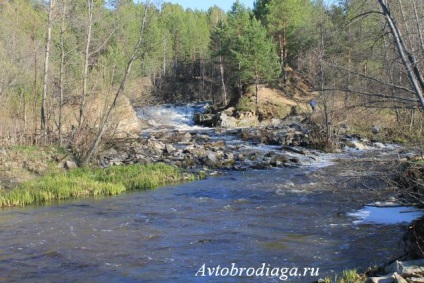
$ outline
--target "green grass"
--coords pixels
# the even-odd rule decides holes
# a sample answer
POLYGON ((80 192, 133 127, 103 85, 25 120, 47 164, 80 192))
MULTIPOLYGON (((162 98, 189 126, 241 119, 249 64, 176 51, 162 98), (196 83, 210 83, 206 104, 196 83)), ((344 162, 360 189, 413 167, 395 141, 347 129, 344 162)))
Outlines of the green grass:
POLYGON ((334 276, 334 280, 328 277, 324 279, 324 283, 362 283, 366 281, 366 277, 364 275, 358 274, 357 270, 356 269, 353 269, 349 270, 344 270, 340 278, 337 274, 334 276))
POLYGON ((23 206, 33 204, 38 204, 56 200, 63 200, 73 198, 81 198, 92 196, 104 195, 105 196, 118 194, 127 191, 153 189, 166 184, 174 183, 186 180, 196 180, 196 175, 182 173, 178 168, 159 163, 155 164, 143 165, 137 164, 125 166, 113 166, 108 169, 88 168, 78 168, 62 173, 52 173, 46 175, 40 179, 24 182, 14 189, 7 192, 0 192, 0 207, 19 206, 23 206))

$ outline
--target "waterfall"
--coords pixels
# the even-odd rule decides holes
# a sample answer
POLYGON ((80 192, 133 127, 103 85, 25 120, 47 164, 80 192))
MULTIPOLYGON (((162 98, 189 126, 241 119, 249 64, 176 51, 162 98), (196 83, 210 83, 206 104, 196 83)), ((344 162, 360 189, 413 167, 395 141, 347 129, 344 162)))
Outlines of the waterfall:
POLYGON ((201 103, 193 104, 178 105, 172 104, 167 104, 152 106, 148 106, 136 109, 136 111, 139 118, 144 121, 150 126, 157 129, 161 129, 165 128, 186 130, 190 129, 201 128, 196 126, 194 122, 194 117, 195 113, 204 113, 210 104, 205 102, 201 103))

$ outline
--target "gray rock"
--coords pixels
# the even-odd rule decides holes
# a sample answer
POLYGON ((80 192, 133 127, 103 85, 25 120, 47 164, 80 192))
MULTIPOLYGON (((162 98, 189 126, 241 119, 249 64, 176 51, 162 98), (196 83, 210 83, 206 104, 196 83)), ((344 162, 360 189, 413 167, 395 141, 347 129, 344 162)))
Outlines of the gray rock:
POLYGON ((196 140, 197 139, 205 141, 209 141, 210 140, 210 136, 206 134, 197 134, 196 136, 196 140))
POLYGON ((392 277, 396 280, 393 281, 396 283, 408 283, 404 278, 397 273, 394 273, 392 277))
POLYGON ((212 127, 216 125, 217 123, 217 117, 215 114, 209 113, 204 114, 202 113, 196 113, 194 116, 194 122, 199 125, 207 126, 208 127, 212 127))
POLYGON ((374 144, 373 142, 373 146, 377 147, 378 148, 385 148, 386 147, 383 143, 379 142, 375 142, 374 144))
POLYGON ((191 141, 192 137, 192 135, 191 134, 187 132, 187 133, 184 134, 181 138, 181 143, 186 144, 187 144, 191 141))
POLYGON ((102 155, 106 157, 112 157, 118 154, 117 150, 113 148, 111 148, 102 152, 102 155))
POLYGON ((235 160, 234 154, 231 152, 227 152, 225 153, 224 154, 224 159, 231 160, 235 160))
POLYGON ((68 170, 75 168, 77 168, 78 167, 76 163, 73 161, 68 161, 70 160, 66 161, 63 163, 63 167, 68 170))
POLYGON ((364 282, 367 283, 394 283, 395 281, 395 279, 390 275, 386 276, 378 277, 370 277, 364 282))
POLYGON ((209 152, 203 159, 203 164, 211 168, 218 168, 222 166, 222 165, 218 158, 216 154, 212 152, 209 152))
POLYGON ((243 162, 246 158, 242 153, 238 153, 240 154, 237 154, 236 159, 237 160, 243 162))
POLYGON ((149 139, 148 142, 148 147, 151 151, 149 152, 153 152, 157 154, 162 154, 162 153, 165 149, 165 147, 164 143, 158 140, 149 139))
POLYGON ((350 146, 356 149, 360 150, 364 150, 368 148, 363 142, 357 141, 351 141, 349 146, 350 146))
POLYGON ((378 134, 380 131, 380 127, 376 125, 374 125, 371 130, 372 130, 373 135, 374 134, 378 134))
POLYGON ((296 130, 296 131, 300 131, 298 132, 302 131, 302 125, 299 123, 292 123, 289 127, 296 130))
POLYGON ((217 140, 219 141, 211 142, 209 143, 204 146, 206 150, 207 149, 210 149, 216 151, 220 150, 224 150, 226 146, 226 144, 224 140, 217 140))
POLYGON ((396 261, 394 262, 390 265, 385 268, 385 272, 390 273, 396 273, 404 275, 406 274, 410 276, 418 274, 422 274, 424 277, 424 258, 423 260, 403 261, 396 261))
POLYGON ((171 154, 175 152, 176 151, 175 147, 171 144, 166 144, 164 149, 164 153, 169 154, 171 154))
POLYGON ((289 158, 285 155, 273 155, 270 164, 276 167, 280 167, 283 164, 289 162, 289 158))

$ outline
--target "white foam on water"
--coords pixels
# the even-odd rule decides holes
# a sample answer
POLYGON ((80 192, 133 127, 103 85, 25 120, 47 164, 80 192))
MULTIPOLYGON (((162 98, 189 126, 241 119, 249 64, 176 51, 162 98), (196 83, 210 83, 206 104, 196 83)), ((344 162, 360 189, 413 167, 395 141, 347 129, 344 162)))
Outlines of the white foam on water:
POLYGON ((362 209, 351 213, 347 213, 348 216, 356 218, 353 222, 355 224, 383 224, 387 225, 396 224, 409 223, 414 220, 424 215, 424 211, 414 207, 400 206, 392 207, 382 207, 367 205, 362 209))
POLYGON ((151 126, 157 128, 166 127, 171 128, 182 129, 180 130, 189 129, 203 129, 203 127, 195 126, 194 119, 195 113, 201 113, 205 111, 208 105, 207 103, 201 103, 197 104, 193 104, 179 105, 168 104, 153 106, 148 106, 136 109, 137 115, 140 119, 145 121, 151 126))

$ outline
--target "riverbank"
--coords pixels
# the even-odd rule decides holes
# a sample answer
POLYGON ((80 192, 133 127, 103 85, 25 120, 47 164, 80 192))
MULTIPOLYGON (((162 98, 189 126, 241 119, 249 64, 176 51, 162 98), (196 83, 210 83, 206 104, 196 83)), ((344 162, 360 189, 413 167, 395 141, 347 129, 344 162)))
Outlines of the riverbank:
MULTIPOLYGON (((113 195, 135 189, 145 189, 176 182, 198 178, 200 173, 212 175, 216 172, 229 171, 268 169, 283 167, 288 171, 317 163, 323 160, 330 161, 327 154, 308 148, 285 144, 281 141, 292 142, 296 134, 297 142, 302 142, 307 135, 302 129, 291 124, 280 128, 273 127, 238 129, 209 129, 195 132, 183 131, 158 132, 136 139, 123 139, 114 141, 98 155, 99 160, 110 164, 109 168, 77 168, 66 151, 55 148, 19 147, 3 149, 2 153, 3 177, 3 184, 0 196, 1 206, 21 206, 33 203, 41 203, 70 198, 81 198, 98 195, 113 195), (290 139, 277 139, 278 133, 291 134, 290 139)), ((338 198, 350 204, 362 205, 381 200, 394 199, 403 204, 408 204, 407 199, 402 196, 396 186, 396 177, 400 164, 416 154, 413 149, 405 149, 363 140, 345 140, 347 150, 331 157, 340 166, 323 168, 321 174, 314 174, 314 183, 323 184, 338 198)), ((340 209, 334 215, 344 215, 348 212, 340 209)), ((299 190, 300 195, 307 192, 299 190)), ((282 190, 277 190, 277 194, 281 194, 282 190)), ((392 260, 384 257, 383 261, 392 260)), ((296 193, 298 188, 292 188, 296 193)))
MULTIPOLYGON (((365 186, 358 189, 348 186, 348 181, 361 166, 361 162, 381 157, 370 150, 367 156, 357 156, 364 152, 356 151, 347 155, 343 154, 330 166, 329 162, 286 168, 272 168, 268 170, 247 170, 243 172, 233 171, 203 180, 165 187, 140 193, 125 193, 117 196, 98 199, 90 198, 74 201, 55 202, 50 205, 3 210, 0 238, 6 252, 3 261, 3 268, 8 277, 3 281, 20 282, 28 278, 37 281, 63 281, 88 280, 92 282, 118 281, 203 282, 208 278, 194 276, 205 261, 208 266, 231 266, 232 261, 243 267, 258 267, 263 263, 278 267, 319 268, 319 276, 325 278, 346 269, 359 268, 363 272, 369 265, 380 264, 402 253, 397 244, 403 233, 398 225, 356 225, 346 212, 356 211, 370 200, 361 192, 366 192, 365 186), (352 162, 342 162, 348 156, 352 162)), ((247 278, 229 277, 218 279, 230 282, 240 282, 248 280, 255 282, 275 282, 278 278, 252 277, 247 278)), ((312 282, 319 277, 293 278, 289 282, 312 282)))
POLYGON ((74 162, 67 160, 67 155, 59 149, 47 147, 43 148, 33 147, 14 147, 16 148, 3 149, 1 162, 2 174, 0 192, 0 207, 22 206, 45 203, 50 201, 81 198, 92 196, 100 196, 115 195, 127 191, 153 189, 165 185, 202 178, 201 174, 188 173, 175 167, 161 163, 153 164, 134 164, 126 166, 109 166, 105 168, 90 167, 86 168, 77 168, 74 162))
MULTIPOLYGON (((417 151, 409 147, 400 147, 390 151, 364 151, 361 157, 337 160, 338 168, 330 167, 321 169, 323 173, 316 177, 326 178, 328 185, 334 188, 334 197, 343 199, 346 204, 358 203, 361 207, 369 204, 384 208, 391 205, 404 207, 413 206, 422 207, 422 184, 421 180, 422 162, 417 151)), ((396 247, 391 247, 393 251, 397 249, 398 253, 385 258, 377 266, 370 263, 369 268, 362 268, 354 269, 317 281, 323 283, 340 283, 344 282, 359 283, 404 283, 421 282, 424 277, 423 244, 423 230, 424 218, 420 217, 411 223, 389 224, 365 223, 361 225, 379 225, 381 230, 375 233, 383 233, 384 225, 399 226, 403 234, 399 239, 396 247)), ((347 212, 341 204, 339 214, 344 216, 347 212)), ((367 246, 370 254, 376 253, 372 247, 367 246)), ((405 209, 401 211, 409 212, 414 209, 405 209)), ((323 179, 316 182, 322 183, 323 179)))

